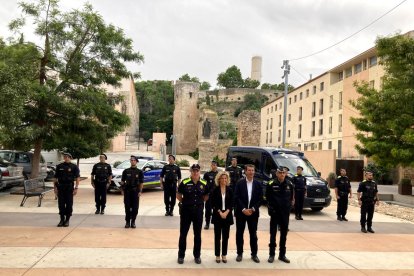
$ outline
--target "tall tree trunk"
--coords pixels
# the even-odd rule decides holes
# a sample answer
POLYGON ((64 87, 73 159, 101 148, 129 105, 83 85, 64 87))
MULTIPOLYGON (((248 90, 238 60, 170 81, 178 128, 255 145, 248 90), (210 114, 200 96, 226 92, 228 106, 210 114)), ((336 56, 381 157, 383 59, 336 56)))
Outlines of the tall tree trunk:
POLYGON ((41 152, 43 141, 43 139, 42 138, 38 138, 35 142, 34 152, 32 162, 32 169, 30 178, 37 178, 39 175, 40 166, 41 158, 41 152))

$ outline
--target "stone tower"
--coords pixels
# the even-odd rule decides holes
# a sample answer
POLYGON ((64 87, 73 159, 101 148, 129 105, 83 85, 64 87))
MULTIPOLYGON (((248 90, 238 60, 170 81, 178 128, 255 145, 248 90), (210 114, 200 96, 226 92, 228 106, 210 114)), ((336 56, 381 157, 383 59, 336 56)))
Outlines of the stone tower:
POLYGON ((261 77, 262 77, 261 73, 262 61, 262 57, 260 56, 253 56, 252 59, 251 75, 251 79, 253 80, 257 80, 257 81, 261 82, 261 77))
POLYGON ((175 138, 176 150, 176 154, 188 154, 195 151, 197 147, 198 137, 198 128, 199 112, 197 106, 200 83, 177 81, 174 87, 174 99, 175 107, 173 117, 173 133, 175 138))

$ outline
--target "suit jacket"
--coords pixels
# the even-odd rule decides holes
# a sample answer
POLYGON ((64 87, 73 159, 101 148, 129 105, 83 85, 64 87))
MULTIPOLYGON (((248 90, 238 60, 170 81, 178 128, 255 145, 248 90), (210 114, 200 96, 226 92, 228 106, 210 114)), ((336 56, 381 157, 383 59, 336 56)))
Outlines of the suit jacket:
POLYGON ((248 197, 247 184, 245 177, 239 181, 236 185, 234 194, 235 204, 235 216, 244 215, 242 212, 243 209, 247 209, 254 208, 255 212, 251 216, 259 216, 259 210, 261 203, 263 199, 263 190, 259 181, 253 180, 251 200, 249 205, 248 197))
POLYGON ((234 222, 233 217, 233 193, 231 188, 226 186, 225 203, 226 210, 230 210, 230 211, 225 220, 223 220, 217 211, 222 210, 222 198, 221 191, 220 187, 215 187, 211 196, 211 202, 213 211, 212 218, 212 223, 227 223, 231 226, 234 222))

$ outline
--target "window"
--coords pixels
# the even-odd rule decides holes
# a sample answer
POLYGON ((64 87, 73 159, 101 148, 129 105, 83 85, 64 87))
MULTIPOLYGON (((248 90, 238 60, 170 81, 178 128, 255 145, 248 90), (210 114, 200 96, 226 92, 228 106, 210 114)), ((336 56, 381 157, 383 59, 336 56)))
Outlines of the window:
POLYGON ((281 115, 279 115, 279 121, 278 125, 280 128, 281 124, 281 115))
POLYGON ((314 150, 315 148, 315 143, 312 143, 311 146, 311 150, 314 150))
POLYGON ((315 121, 312 121, 311 136, 312 137, 316 136, 315 135, 315 123, 316 125, 315 121))
POLYGON ((375 85, 375 81, 373 80, 372 79, 369 83, 369 87, 373 89, 375 85))
POLYGON ((318 150, 322 150, 322 142, 319 142, 318 146, 318 150))
POLYGON ((288 137, 290 137, 290 130, 288 130, 288 137))
POLYGON ((339 114, 338 123, 338 131, 341 132, 342 132, 342 114, 339 114))
POLYGON ((360 64, 355 64, 354 67, 354 73, 356 74, 362 71, 362 63, 358 63, 360 64))
POLYGON ((298 128, 298 138, 301 139, 302 125, 300 124, 298 128))
POLYGON ((367 59, 363 60, 363 70, 366 70, 367 68, 367 60, 365 60, 367 59))
POLYGON ((307 151, 308 146, 309 145, 305 143, 304 146, 304 151, 307 151))
POLYGON ((343 72, 344 71, 338 73, 338 79, 339 81, 343 80, 343 72))
POLYGON ((295 95, 294 98, 294 102, 298 101, 297 100, 297 95, 295 95))
POLYGON ((328 149, 331 150, 332 148, 332 141, 329 141, 328 144, 328 149))
POLYGON ((266 144, 268 144, 268 133, 266 133, 266 144))
POLYGON ((288 120, 290 123, 291 119, 291 114, 288 114, 288 120))
POLYGON ((348 68, 345 70, 345 77, 347 78, 351 76, 352 76, 352 67, 348 68))
POLYGON ((316 94, 316 91, 317 89, 315 84, 313 87, 313 94, 316 94))
POLYGON ((29 158, 28 154, 24 153, 15 153, 14 155, 14 159, 13 163, 26 163, 30 164, 30 156, 29 158))
POLYGON ((309 97, 309 89, 307 89, 306 92, 306 98, 309 97))
POLYGON ((333 106, 333 95, 330 96, 329 108, 330 112, 332 112, 333 106))
POLYGON ((329 117, 329 125, 328 130, 329 134, 332 134, 332 117, 329 117))
POLYGON ((282 141, 281 140, 281 131, 279 128, 278 135, 278 142, 282 141))
POLYGON ((323 119, 320 119, 319 122, 319 135, 323 135, 323 119))
POLYGON ((271 118, 270 121, 270 129, 272 129, 273 123, 273 118, 271 118))
POLYGON ((342 158, 342 140, 338 140, 338 145, 337 152, 338 156, 336 157, 341 158, 342 158))
POLYGON ((372 67, 376 65, 377 63, 377 57, 375 56, 371 57, 369 59, 369 67, 372 67))
POLYGON ((324 82, 321 82, 320 85, 320 91, 323 91, 324 89, 324 82))
POLYGON ((269 119, 267 119, 266 128, 267 131, 269 128, 269 119))
POLYGON ((275 111, 277 111, 277 103, 275 106, 275 111))
POLYGON ((273 105, 271 108, 271 113, 273 113, 273 105))
POLYGON ((300 151, 301 149, 301 144, 298 144, 298 147, 300 151))
POLYGON ((267 108, 267 114, 269 114, 269 108, 267 108))
POLYGON ((289 105, 291 105, 292 100, 290 96, 289 99, 289 105))
POLYGON ((272 143, 272 132, 270 132, 269 144, 270 143, 272 143))
POLYGON ((279 109, 283 108, 282 107, 282 103, 280 101, 279 105, 279 109))
POLYGON ((316 113, 316 102, 312 102, 312 111, 311 116, 314 117, 315 117, 316 113))
POLYGON ((339 104, 338 109, 342 109, 342 92, 339 92, 339 104))
POLYGON ((320 99, 320 103, 319 107, 320 105, 319 111, 319 115, 323 115, 323 104, 324 100, 322 99, 320 99))
MULTIPOLYGON (((189 97, 191 100, 192 96, 192 92, 189 93, 189 97)), ((226 97, 226 99, 227 99, 227 98, 226 97)))
POLYGON ((302 100, 303 96, 303 92, 300 92, 299 96, 299 100, 302 100))
POLYGON ((302 107, 299 107, 299 116, 298 120, 301 121, 302 119, 302 107))

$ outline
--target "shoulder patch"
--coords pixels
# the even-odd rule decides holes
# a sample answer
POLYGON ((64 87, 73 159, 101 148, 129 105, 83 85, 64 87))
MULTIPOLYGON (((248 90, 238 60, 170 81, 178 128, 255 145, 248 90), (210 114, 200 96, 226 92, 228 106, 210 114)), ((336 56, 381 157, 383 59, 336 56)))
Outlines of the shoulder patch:
POLYGON ((184 185, 185 184, 186 184, 190 182, 191 180, 191 178, 187 178, 182 181, 184 185))
POLYGON ((274 181, 272 180, 268 182, 268 185, 272 185, 274 181))
POLYGON ((200 177, 200 182, 204 185, 208 184, 207 183, 207 181, 201 178, 200 177))

